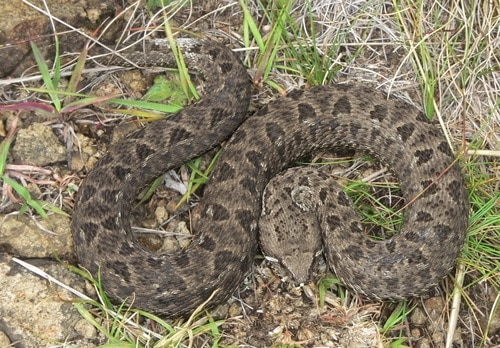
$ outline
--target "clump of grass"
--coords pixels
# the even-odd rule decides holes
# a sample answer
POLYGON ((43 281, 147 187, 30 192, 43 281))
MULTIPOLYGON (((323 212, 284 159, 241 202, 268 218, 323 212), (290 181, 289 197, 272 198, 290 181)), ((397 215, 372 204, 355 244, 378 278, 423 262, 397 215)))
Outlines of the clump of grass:
POLYGON ((406 337, 406 333, 404 329, 409 315, 417 305, 414 305, 410 307, 407 302, 399 302, 396 306, 392 311, 383 324, 381 328, 381 334, 386 335, 387 342, 390 342, 390 347, 405 347, 407 339, 406 337))
POLYGON ((69 215, 55 205, 47 203, 41 200, 34 199, 26 188, 12 179, 6 171, 7 167, 7 161, 9 150, 15 134, 17 122, 17 118, 15 118, 8 133, 0 144, 0 178, 5 184, 10 186, 22 199, 24 202, 19 210, 19 214, 24 214, 28 209, 30 207, 36 211, 43 218, 47 217, 47 210, 63 215, 67 216, 69 215))
POLYGON ((77 301, 73 304, 84 318, 94 326, 108 341, 107 345, 113 346, 117 344, 121 345, 128 341, 129 347, 192 347, 197 338, 204 335, 209 335, 216 346, 221 334, 218 329, 223 321, 215 321, 204 309, 212 297, 198 307, 186 321, 178 320, 173 323, 169 323, 155 315, 141 310, 135 309, 124 303, 118 306, 114 306, 102 287, 99 279, 93 279, 90 275, 79 269, 71 267, 75 271, 92 283, 96 289, 99 301, 88 299, 77 301), (147 319, 147 327, 154 327, 154 331, 144 326, 147 319))

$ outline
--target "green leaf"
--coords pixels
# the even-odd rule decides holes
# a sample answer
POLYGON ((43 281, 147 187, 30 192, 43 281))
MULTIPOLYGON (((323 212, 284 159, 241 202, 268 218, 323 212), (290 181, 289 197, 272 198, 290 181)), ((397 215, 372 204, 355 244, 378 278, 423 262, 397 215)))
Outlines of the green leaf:
POLYGON ((3 176, 6 166, 7 158, 12 141, 12 137, 7 136, 4 139, 0 144, 0 176, 3 176))
POLYGON ((114 99, 110 99, 109 102, 121 105, 156 111, 166 113, 173 113, 177 112, 183 108, 178 106, 172 105, 168 105, 156 103, 149 102, 141 100, 136 100, 114 99))
POLYGON ((27 200, 26 203, 36 210, 36 211, 42 218, 46 218, 47 216, 47 214, 43 208, 43 206, 44 202, 37 200, 36 200, 30 199, 32 200, 27 200))
POLYGON ((26 213, 28 208, 28 205, 25 203, 24 203, 19 210, 19 214, 22 215, 26 213))
POLYGON ((70 92, 74 93, 77 89, 77 87, 82 75, 87 57, 88 48, 86 45, 81 52, 80 54, 73 70, 70 77, 70 80, 66 89, 69 93, 70 92))
POLYGON ((151 102, 158 102, 166 100, 169 100, 169 104, 173 105, 178 106, 184 105, 188 100, 188 99, 181 89, 180 82, 177 78, 171 81, 167 80, 164 75, 160 75, 155 78, 153 84, 145 95, 144 94, 143 100, 151 102))
POLYGON ((324 304, 326 297, 326 293, 329 288, 330 288, 334 285, 340 285, 341 283, 339 279, 334 277, 324 277, 326 278, 321 278, 318 282, 318 283, 319 305, 321 309, 324 305, 324 304))
MULTIPOLYGON (((2 180, 14 189, 18 195, 22 197, 26 204, 30 206, 37 211, 37 213, 42 217, 46 219, 47 215, 40 202, 42 201, 33 200, 29 192, 26 188, 19 184, 15 181, 4 175, 3 174, 2 180)), ((26 210, 26 208, 21 207, 20 212, 24 213, 26 210)))
MULTIPOLYGON (((46 64, 40 51, 34 42, 30 42, 33 53, 44 82, 47 88, 51 90, 56 90, 57 85, 54 85, 54 82, 51 77, 48 66, 46 64)), ((48 93, 53 103, 56 110, 59 111, 61 108, 61 102, 58 97, 56 93, 48 93)), ((57 56, 56 61, 57 63, 57 56)), ((55 79, 58 80, 58 78, 55 79)))
POLYGON ((58 214, 64 216, 69 217, 70 215, 58 207, 52 204, 44 203, 43 207, 47 210, 58 214))
POLYGON ((141 195, 141 197, 139 201, 134 207, 135 208, 140 205, 142 204, 150 198, 158 187, 162 183, 163 179, 163 176, 159 176, 161 177, 156 178, 141 195))
POLYGON ((10 186, 22 197, 24 201, 28 201, 33 199, 32 198, 28 190, 14 180, 4 175, 3 174, 2 179, 2 180, 10 186))

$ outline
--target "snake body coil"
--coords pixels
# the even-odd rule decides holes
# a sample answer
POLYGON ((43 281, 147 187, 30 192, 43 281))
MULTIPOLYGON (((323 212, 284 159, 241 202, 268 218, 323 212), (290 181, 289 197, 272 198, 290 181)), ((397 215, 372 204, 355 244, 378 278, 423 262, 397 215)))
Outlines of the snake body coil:
MULTIPOLYGON (((239 285, 249 270, 257 248, 257 227, 264 188, 274 175, 315 151, 337 147, 352 147, 370 152, 390 167, 400 181, 406 202, 419 197, 405 209, 403 230, 391 240, 376 242, 360 234, 354 223, 339 222, 340 215, 333 211, 325 216, 325 223, 333 229, 343 226, 336 241, 326 243, 327 255, 336 272, 347 284, 371 297, 382 298, 401 298, 421 293, 438 282, 455 263, 464 241, 468 215, 467 195, 459 168, 453 163, 453 156, 440 131, 427 121, 422 113, 400 100, 386 98, 382 92, 359 86, 323 86, 294 92, 269 104, 246 120, 250 87, 245 69, 229 49, 209 40, 180 40, 179 44, 190 68, 194 68, 207 78, 206 90, 211 92, 203 100, 134 133, 110 149, 89 174, 79 190, 72 225, 76 251, 81 264, 94 274, 100 272, 105 290, 116 299, 134 298, 134 306, 168 316, 187 315, 217 290, 214 302, 225 300, 239 285), (202 198, 199 217, 193 224, 196 236, 187 249, 167 254, 156 254, 143 248, 132 235, 128 218, 132 202, 142 187, 156 177, 221 143, 230 136, 202 198)), ((153 45, 146 56, 139 53, 126 56, 141 64, 166 65, 174 62, 165 49, 153 45)))

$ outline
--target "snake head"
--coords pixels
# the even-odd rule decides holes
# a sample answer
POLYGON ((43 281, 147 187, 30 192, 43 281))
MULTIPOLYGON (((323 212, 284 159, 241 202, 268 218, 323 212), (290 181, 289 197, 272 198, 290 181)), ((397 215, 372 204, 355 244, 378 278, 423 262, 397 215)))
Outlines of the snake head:
POLYGON ((287 281, 296 285, 303 285, 312 279, 314 269, 318 262, 319 256, 322 256, 322 250, 314 252, 308 251, 305 252, 296 250, 298 251, 295 253, 283 256, 279 259, 269 256, 264 257, 269 263, 274 273, 282 279, 282 280, 287 281))

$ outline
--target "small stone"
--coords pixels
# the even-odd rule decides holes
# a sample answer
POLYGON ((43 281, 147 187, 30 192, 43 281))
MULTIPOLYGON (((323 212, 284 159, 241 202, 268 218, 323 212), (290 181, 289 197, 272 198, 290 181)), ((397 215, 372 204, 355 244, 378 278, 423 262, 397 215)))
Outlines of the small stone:
POLYGON ((423 335, 422 334, 420 329, 413 329, 410 331, 410 335, 412 339, 416 341, 416 340, 421 339, 419 338, 423 335))
POLYGON ((81 336, 86 339, 91 340, 95 339, 97 336, 97 331, 95 327, 86 320, 85 319, 81 319, 75 324, 74 329, 81 336))
POLYGON ((181 236, 177 237, 179 245, 182 247, 180 248, 185 248, 190 244, 191 240, 191 233, 185 222, 181 221, 180 221, 175 231, 175 233, 184 235, 187 237, 181 236))
POLYGON ((420 307, 416 307, 410 317, 412 323, 417 326, 424 326, 427 320, 427 316, 420 307))
POLYGON ((167 237, 162 240, 162 244, 161 249, 163 251, 169 252, 174 251, 178 251, 180 248, 178 241, 174 238, 167 237))
POLYGON ((77 132, 73 145, 73 149, 71 158, 70 169, 77 172, 87 167, 87 169, 92 168, 97 159, 94 157, 96 154, 96 147, 92 145, 92 140, 89 138, 77 132))
POLYGON ((444 346, 444 336, 446 331, 441 328, 436 328, 434 332, 432 333, 431 338, 434 345, 435 346, 440 347, 444 346))
POLYGON ((10 347, 11 343, 11 342, 6 334, 2 331, 0 331, 0 347, 10 347))
POLYGON ((424 302, 424 306, 426 310, 426 311, 431 319, 437 319, 441 317, 445 304, 444 300, 440 297, 433 297, 428 299, 424 302))
POLYGON ((210 310, 210 315, 215 319, 221 319, 226 318, 228 314, 229 306, 227 303, 224 303, 210 310))
POLYGON ((233 302, 229 307, 228 312, 228 316, 232 318, 232 317, 236 317, 241 315, 242 313, 242 308, 240 303, 238 302, 233 302))
POLYGON ((89 9, 85 12, 87 12, 87 16, 89 20, 93 23, 96 23, 99 18, 100 14, 101 15, 100 11, 96 8, 91 8, 93 9, 89 9))
POLYGON ((0 135, 1 137, 5 137, 7 133, 6 129, 5 131, 4 123, 2 122, 0 122, 0 135))
POLYGON ((169 215, 167 208, 164 206, 158 206, 155 210, 155 216, 157 223, 161 224, 162 223, 168 219, 169 215))
POLYGON ((123 80, 123 82, 127 84, 130 88, 130 93, 132 93, 133 97, 139 99, 146 93, 148 88, 149 88, 149 84, 147 80, 141 72, 137 70, 131 70, 127 71, 123 71, 121 76, 123 80))
POLYGON ((62 146, 50 127, 44 125, 39 123, 35 123, 25 129, 20 129, 17 134, 15 143, 12 149, 12 154, 16 163, 37 166, 47 166, 56 163, 66 161, 66 150, 64 146, 62 146))
POLYGON ((429 339, 425 338, 423 338, 415 344, 415 348, 431 348, 431 345, 429 339))
POLYGON ((452 342, 456 344, 459 346, 463 346, 464 344, 462 337, 463 337, 462 331, 461 327, 457 327, 454 332, 452 340, 454 341, 452 342))
POLYGON ((297 337, 299 341, 308 341, 313 339, 315 334, 310 330, 306 329, 299 329, 297 333, 297 337))

